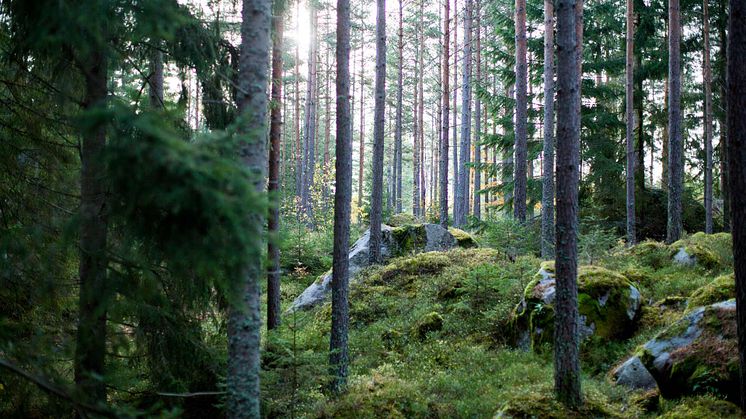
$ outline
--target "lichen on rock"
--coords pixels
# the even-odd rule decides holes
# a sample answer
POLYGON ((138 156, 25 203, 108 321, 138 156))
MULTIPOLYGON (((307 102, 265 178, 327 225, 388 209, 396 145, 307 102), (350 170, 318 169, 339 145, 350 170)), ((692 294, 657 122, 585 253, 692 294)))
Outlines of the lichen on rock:
MULTIPOLYGON (((594 335, 609 340, 616 340, 629 337, 640 314, 642 299, 638 289, 624 276, 616 272, 596 266, 583 266, 579 268, 578 283, 578 302, 580 318, 579 328, 582 340, 594 335)), ((518 346, 525 348, 534 347, 538 344, 550 343, 553 337, 554 307, 556 289, 554 262, 543 262, 533 281, 526 287, 522 301, 514 311, 514 324, 518 337, 518 346)))

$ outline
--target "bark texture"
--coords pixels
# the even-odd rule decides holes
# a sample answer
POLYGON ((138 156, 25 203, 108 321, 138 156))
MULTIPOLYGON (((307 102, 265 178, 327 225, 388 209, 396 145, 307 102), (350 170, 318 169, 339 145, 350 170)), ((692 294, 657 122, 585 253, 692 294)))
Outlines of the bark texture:
MULTIPOLYGON (((746 0, 730 0, 727 59, 727 89, 728 111, 727 115, 728 145, 730 162, 729 173, 730 187, 732 191, 744 191, 746 187, 746 73, 744 69, 746 65, 746 0)), ((731 207, 736 293, 738 340, 740 365, 740 401, 742 407, 746 406, 746 193, 734 193, 731 198, 731 207)))
MULTIPOLYGON (((482 105, 478 95, 475 96, 475 125, 474 148, 474 168, 473 207, 473 215, 477 220, 481 220, 481 197, 480 193, 481 187, 481 146, 482 114, 482 105)), ((482 82, 481 39, 481 1, 476 0, 476 37, 476 83, 479 87, 482 82)))
POLYGON ((444 16, 443 67, 442 82, 443 82, 442 95, 442 115, 441 119, 442 125, 441 133, 439 170, 440 204, 440 223, 443 227, 447 227, 448 221, 448 163, 449 141, 450 91, 449 57, 450 51, 450 0, 444 1, 444 16))
POLYGON ((337 0, 337 12, 336 49, 337 67, 336 90, 337 95, 336 106, 336 160, 335 164, 336 174, 333 259, 332 274, 332 301, 330 351, 330 373, 332 377, 331 390, 338 393, 346 387, 349 360, 348 349, 349 307, 348 297, 349 265, 350 204, 352 191, 352 137, 350 115, 350 81, 349 66, 350 44, 350 7, 349 0, 337 0))
POLYGON ((284 30, 284 23, 283 8, 279 6, 282 2, 276 2, 272 22, 273 27, 272 40, 272 75, 270 125, 269 175, 268 184, 268 191, 270 202, 268 214, 268 254, 269 264, 267 278, 267 329, 272 330, 278 327, 281 321, 280 292, 280 249, 279 245, 280 215, 280 160, 282 121, 283 34, 284 30))
MULTIPOLYGON (((243 0, 241 31, 241 43, 237 100, 242 138, 239 144, 239 156, 252 174, 252 181, 257 191, 263 191, 265 182, 268 95, 270 52, 271 0, 243 0)), ((247 263, 238 287, 240 296, 230 309, 228 323, 228 370, 226 378, 227 399, 226 404, 227 416, 231 418, 260 418, 260 388, 259 384, 261 315, 260 310, 260 279, 263 275, 262 264, 263 256, 255 253, 247 263)), ((262 240, 265 218, 263 212, 248 214, 257 240, 262 240)))
POLYGON ((712 103, 711 80, 710 39, 709 8, 709 0, 703 0, 703 36, 704 40, 703 63, 704 109, 704 131, 705 153, 704 192, 704 203, 706 215, 705 226, 705 232, 710 235, 713 231, 713 181, 712 160, 713 156, 712 141, 712 103))
POLYGON ((381 260, 381 232, 383 197, 383 171, 384 149, 385 101, 386 53, 386 23, 385 0, 377 0, 376 43, 375 107, 374 114, 374 121, 373 170, 370 222, 370 261, 375 264, 381 260))
POLYGON ((634 0, 626 0, 627 7, 626 14, 627 25, 626 42, 626 72, 625 76, 626 110, 626 217, 627 245, 631 246, 636 243, 635 192, 635 160, 634 137, 634 35, 635 31, 634 26, 634 0))
POLYGON ((680 39, 681 33, 679 0, 669 0, 669 108, 668 112, 669 118, 669 183, 667 237, 666 242, 670 244, 678 240, 682 233, 682 201, 681 201, 683 186, 683 147, 681 127, 681 78, 680 39))
POLYGON ((554 5, 553 0, 544 0, 544 7, 544 123, 543 156, 542 201, 541 215, 542 219, 542 239, 541 254, 543 259, 548 260, 554 259, 555 224, 554 203, 554 71, 554 5))
POLYGON ((402 213, 402 134, 403 90, 403 0, 399 0, 399 17, 398 40, 398 61, 397 92, 395 122, 395 128, 394 167, 395 179, 394 184, 395 206, 395 213, 402 213))
POLYGON ((516 76, 515 93, 516 97, 515 124, 515 149, 514 172, 514 187, 513 200, 514 218, 522 222, 526 222, 527 172, 527 48, 526 25, 526 0, 515 0, 515 24, 516 76))
MULTIPOLYGON (((106 209, 106 183, 103 177, 105 169, 102 156, 106 143, 106 126, 100 125, 83 133, 80 152, 81 162, 80 235, 79 241, 80 251, 79 276, 79 315, 76 339, 74 366, 75 381, 80 393, 89 403, 106 402, 106 390, 105 383, 101 378, 105 372, 107 306, 110 298, 107 277, 107 245, 108 215, 106 209)), ((78 65, 85 79, 85 95, 82 108, 88 111, 106 106, 108 69, 105 55, 101 52, 93 52, 78 65)))
POLYGON ((464 42, 462 60, 463 67, 462 78, 462 87, 461 128, 460 148, 459 175, 457 194, 456 197, 456 209, 454 223, 457 226, 465 226, 467 215, 469 211, 469 170, 471 147, 471 73, 472 51, 471 46, 472 0, 466 0, 464 8, 464 17, 463 21, 464 33, 464 42))
POLYGON ((557 57, 558 61, 557 120, 557 174, 556 271, 555 333, 554 340, 555 388, 558 399, 569 407, 577 407, 582 403, 580 374, 579 355, 577 275, 577 251, 580 119, 578 103, 580 99, 577 53, 575 10, 577 4, 575 0, 558 0, 557 5, 557 57))

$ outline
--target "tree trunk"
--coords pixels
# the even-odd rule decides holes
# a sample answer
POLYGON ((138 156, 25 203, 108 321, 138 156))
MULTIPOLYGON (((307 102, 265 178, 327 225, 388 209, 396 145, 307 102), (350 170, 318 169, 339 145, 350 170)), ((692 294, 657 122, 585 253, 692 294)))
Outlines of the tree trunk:
POLYGON ((318 10, 313 6, 310 7, 311 32, 310 37, 311 37, 308 55, 308 73, 305 116, 304 137, 304 160, 302 172, 303 174, 303 188, 301 196, 302 208, 306 221, 310 226, 313 222, 313 203, 311 200, 311 188, 313 187, 315 166, 315 152, 317 100, 317 62, 316 51, 318 47, 316 30, 318 19, 318 10))
MULTIPOLYGON (((475 101, 475 118, 476 130, 474 144, 474 161, 475 165, 474 176, 473 201, 473 215, 477 220, 481 220, 481 197, 480 193, 481 187, 481 151, 482 109, 481 102, 477 94, 475 101)), ((477 37, 476 44, 476 80, 478 87, 482 81, 481 42, 481 0, 476 0, 476 33, 477 37)))
MULTIPOLYGON (((237 102, 243 140, 239 144, 239 156, 253 175, 252 180, 257 191, 263 192, 265 181, 267 118, 268 99, 267 94, 269 72, 270 52, 271 0, 243 0, 243 8, 241 28, 241 46, 238 82, 239 86, 237 102)), ((231 418, 260 418, 260 388, 259 384, 261 311, 260 306, 260 279, 263 274, 262 266, 263 254, 251 254, 239 281, 240 298, 230 309, 228 323, 228 372, 226 378, 227 401, 226 408, 227 416, 231 418)), ((263 240, 265 216, 263 212, 256 212, 249 215, 254 235, 258 241, 263 240)))
POLYGON ((704 105, 704 130, 705 152, 704 195, 704 203, 706 215, 705 232, 709 234, 713 233, 712 203, 713 195, 713 186, 712 159, 713 155, 712 144, 712 107, 711 74, 710 49, 709 0, 703 0, 703 34, 704 40, 703 63, 704 105))
MULTIPOLYGON (((419 183, 420 179, 419 172, 420 157, 419 142, 419 122, 418 118, 419 114, 419 81, 415 79, 413 111, 413 150, 412 179, 413 183, 412 194, 413 201, 412 212, 414 217, 420 217, 420 198, 419 183)), ((420 64, 419 60, 420 56, 419 51, 419 42, 416 47, 415 58, 415 67, 414 72, 415 78, 419 77, 419 70, 420 64)))
POLYGON ((161 50, 161 43, 156 41, 152 48, 150 62, 150 73, 148 77, 150 106, 154 109, 163 109, 164 105, 164 70, 163 53, 161 50))
POLYGON ((386 47, 386 23, 385 0, 377 0, 376 43, 375 105, 374 118, 373 173, 370 218, 370 259, 373 264, 381 261, 381 229, 382 219, 384 140, 385 108, 386 47))
POLYGON ((681 33, 679 0, 669 0, 669 81, 670 85, 669 92, 669 143, 669 178, 667 243, 671 244, 680 238, 682 231, 682 203, 681 199, 683 187, 683 147, 681 127, 681 73, 680 50, 680 37, 681 33))
POLYGON ((458 0, 454 0, 454 31, 453 54, 453 101, 452 128, 453 140, 452 144, 453 170, 453 221, 456 225, 456 219, 460 216, 458 215, 459 207, 458 201, 459 179, 459 171, 458 150, 459 146, 458 141, 458 130, 457 126, 458 114, 457 104, 458 96, 458 0))
POLYGON ((577 53, 579 46, 576 41, 575 0, 559 0, 557 4, 557 57, 558 61, 557 120, 557 173, 556 276, 555 331, 554 339, 555 389, 558 399, 567 406, 573 408, 582 404, 579 357, 577 270, 578 198, 579 176, 579 168, 580 119, 578 103, 580 99, 577 53))
POLYGON ((272 104, 270 114, 270 129, 269 172, 268 189, 270 204, 268 215, 268 246, 269 268, 267 278, 267 329, 272 330, 278 327, 281 321, 280 282, 281 275, 280 268, 279 226, 280 220, 280 185, 279 170, 281 142, 282 118, 283 39, 284 25, 284 7, 281 2, 275 2, 272 20, 273 27, 272 46, 272 83, 271 92, 272 104))
POLYGON ((513 200, 514 218, 521 222, 526 222, 527 172, 527 51, 526 26, 526 0, 515 0, 515 34, 516 63, 515 67, 516 75, 515 148, 514 173, 514 189, 513 200))
POLYGON ((364 164, 365 146, 364 103, 364 91, 365 69, 364 57, 365 53, 364 32, 361 32, 360 72, 360 88, 359 131, 360 140, 359 147, 358 185, 358 209, 362 208, 363 204, 364 182, 364 164))
POLYGON ((440 149, 440 174, 439 184, 440 190, 440 223, 443 227, 447 227, 448 221, 448 175, 449 127, 450 105, 449 99, 450 81, 449 67, 450 41, 450 0, 444 0, 444 25, 443 58, 443 72, 442 79, 443 83, 442 94, 442 104, 443 102, 441 122, 442 122, 440 149))
POLYGON ((463 68, 462 73, 462 87, 461 128, 459 172, 458 173, 459 178, 456 199, 456 217, 454 221, 455 225, 461 227, 465 225, 468 212, 469 200, 469 174, 471 129, 471 34, 472 12, 472 0, 466 0, 464 7, 464 17, 463 21, 464 33, 464 41, 462 61, 463 68))
POLYGON ((395 213, 402 213, 402 127, 403 97, 403 0, 399 0, 399 18, 398 41, 398 67, 397 90, 397 95, 395 135, 394 167, 395 177, 395 213))
MULTIPOLYGON (((727 92, 728 108, 727 115, 728 131, 727 135, 730 161, 729 172, 730 187, 732 191, 743 191, 746 187, 746 74, 743 70, 746 65, 746 0, 731 0, 729 17, 727 60, 727 92)), ((733 193, 731 205, 734 263, 736 282, 736 298, 738 339, 740 368, 740 405, 746 408, 746 196, 742 193, 733 193)))
POLYGON ((720 104, 721 108, 719 124, 720 125, 721 171, 721 197, 723 201, 723 230, 729 233, 731 224, 731 208, 729 172, 729 148, 727 145, 727 124, 728 102, 726 74, 727 49, 728 41, 726 34, 727 19, 726 8, 726 2, 723 1, 718 3, 720 10, 720 19, 718 27, 719 38, 721 42, 720 49, 718 53, 719 57, 720 69, 721 102, 720 104))
MULTIPOLYGON (((80 392, 89 403, 106 403, 106 390, 105 383, 101 378, 105 372, 107 307, 110 293, 107 278, 107 243, 108 215, 106 211, 106 183, 103 178, 105 168, 102 157, 106 142, 106 126, 100 125, 83 134, 80 152, 81 160, 81 190, 80 209, 79 316, 76 340, 74 367, 75 382, 80 392)), ((84 110, 104 109, 106 105, 108 70, 105 55, 100 52, 92 52, 79 66, 85 80, 85 97, 83 103, 84 110)))
MULTIPOLYGON (((295 97, 294 118, 295 158, 295 170, 296 192, 296 198, 299 200, 302 194, 303 180, 303 158, 301 142, 300 121, 300 79, 299 64, 300 60, 298 43, 296 42, 294 60, 294 77, 295 81, 294 92, 295 97)), ((296 2, 296 19, 300 20, 300 15, 299 8, 300 2, 296 2)), ((300 215, 300 210, 297 214, 300 215)))
POLYGON ((332 296, 330 351, 330 373, 333 378, 330 388, 336 393, 342 392, 346 385, 348 372, 348 342, 349 312, 348 293, 349 271, 348 250, 350 230, 350 206, 352 190, 352 137, 350 119, 350 86, 349 77, 350 33, 350 9, 349 0, 337 0, 337 12, 336 49, 337 67, 336 90, 337 95, 336 114, 336 151, 335 174, 336 184, 335 195, 332 296))
POLYGON ((420 0, 419 35, 419 63, 420 63, 418 80, 419 82, 419 96, 420 98, 418 110, 419 128, 419 152, 420 152, 418 169, 420 198, 419 199, 419 216, 425 218, 426 200, 426 193, 425 166, 425 156, 424 152, 425 148, 424 141, 424 69, 424 53, 425 49, 424 34, 424 0, 420 0))
POLYGON ((636 243, 635 194, 635 178, 634 121, 634 50, 634 0, 626 0, 627 9, 626 14, 627 23, 626 44, 626 77, 625 81, 626 97, 626 212, 627 245, 631 246, 636 243))
MULTIPOLYGON (((669 147, 668 140, 669 142, 668 124, 663 125, 662 140, 662 153, 661 157, 662 163, 662 179, 661 181, 663 191, 668 191, 668 169, 669 147)), ((667 110, 669 106, 668 81, 667 76, 664 82, 664 109, 667 110)))
MULTIPOLYGON (((637 187, 642 191, 645 187, 644 158, 645 154, 644 111, 644 99, 643 82, 644 80, 642 72, 638 72, 637 77, 634 79, 636 86, 634 94, 634 98, 637 104, 637 116, 636 120, 637 126, 637 135, 635 151, 636 158, 635 171, 635 179, 637 187)), ((635 59, 635 63, 634 68, 642 68, 642 51, 639 51, 635 59)))
POLYGON ((554 7, 553 0, 544 0, 544 123, 543 156, 542 201, 542 243, 541 252, 543 260, 550 260, 554 259, 555 224, 554 219, 554 7))

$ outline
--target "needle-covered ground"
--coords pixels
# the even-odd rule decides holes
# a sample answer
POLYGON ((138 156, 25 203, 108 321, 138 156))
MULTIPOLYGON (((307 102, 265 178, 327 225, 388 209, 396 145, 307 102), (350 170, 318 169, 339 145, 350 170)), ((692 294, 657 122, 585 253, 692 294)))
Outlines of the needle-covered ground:
MULTIPOLYGON (((265 340, 263 385, 272 396, 264 401, 265 413, 271 416, 321 417, 539 417, 543 418, 630 417, 652 418, 739 417, 740 412, 716 383, 693 388, 682 382, 677 398, 663 398, 657 389, 633 389, 616 384, 612 371, 654 338, 675 333, 682 319, 698 306, 712 304, 733 298, 732 257, 730 253, 730 236, 694 234, 670 246, 655 242, 644 242, 629 250, 618 246, 581 268, 582 283, 594 284, 591 293, 597 312, 587 320, 596 332, 585 336, 581 350, 585 405, 580 411, 568 411, 554 400, 551 339, 537 339, 529 350, 521 346, 520 307, 537 284, 543 262, 534 256, 516 256, 495 248, 483 247, 426 253, 393 259, 386 264, 363 270, 363 280, 350 289, 350 375, 348 391, 335 399, 326 392, 331 304, 285 315, 283 326, 265 340), (639 294, 639 307, 630 318, 616 308, 607 317, 601 307, 617 295, 628 299, 631 285, 639 294), (614 334, 605 321, 625 321, 614 334), (690 257, 682 262, 681 249, 690 257)), ((286 305, 316 278, 299 265, 294 274, 284 278, 283 300, 286 305)), ((533 310, 552 310, 550 298, 543 307, 534 305, 533 310)))

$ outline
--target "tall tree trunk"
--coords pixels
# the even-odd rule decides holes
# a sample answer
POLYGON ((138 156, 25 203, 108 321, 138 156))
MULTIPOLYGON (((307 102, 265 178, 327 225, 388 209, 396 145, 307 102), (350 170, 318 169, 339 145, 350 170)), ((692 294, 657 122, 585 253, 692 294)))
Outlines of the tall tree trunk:
POLYGON ((710 235, 713 231, 713 220, 712 216, 713 198, 713 173, 712 160, 713 156, 712 143, 712 103, 711 80, 710 43, 709 6, 708 4, 709 0, 703 0, 703 32, 704 40, 703 63, 704 105, 704 136, 705 146, 704 203, 706 215, 705 232, 710 235))
POLYGON ((568 407, 578 407, 582 402, 579 357, 577 274, 577 252, 578 210, 580 119, 578 104, 580 97, 577 58, 578 43, 576 42, 574 0, 559 0, 557 11, 557 57, 558 61, 557 120, 557 172, 556 273, 555 331, 554 337, 555 389, 558 399, 568 407))
POLYGON ((382 219, 384 140, 385 108, 386 47, 386 23, 385 0, 377 0, 376 43, 375 105, 374 116, 374 140, 372 161, 373 165, 373 173, 370 218, 370 259, 373 264, 381 261, 381 227, 382 219))
POLYGON ((419 58, 419 42, 416 47, 415 56, 415 67, 414 71, 415 79, 414 93, 413 114, 413 155, 412 174, 413 186, 412 190, 413 196, 413 203, 412 212, 414 217, 420 217, 420 201, 419 183, 420 179, 419 172, 419 161, 420 155, 419 144, 419 122, 418 118, 419 114, 419 81, 416 79, 419 75, 419 69, 420 65, 419 58))
POLYGON ((403 97, 403 0, 399 0, 399 17, 398 40, 398 58, 397 93, 395 136, 394 168, 395 176, 395 213, 402 213, 402 127, 403 97))
MULTIPOLYGON (((668 191, 668 169, 669 147, 669 143, 668 124, 663 125, 662 140, 662 153, 661 157, 662 165, 662 179, 661 181, 663 191, 668 191)), ((667 112, 669 105, 669 96, 668 77, 665 78, 664 85, 664 108, 667 112)))
MULTIPOLYGON (((325 81, 325 129, 323 163, 324 184, 323 189, 323 207, 325 211, 328 210, 329 195, 330 191, 328 185, 328 178, 330 167, 330 145, 331 135, 330 131, 331 127, 331 92, 330 87, 331 73, 330 54, 331 49, 327 46, 325 53, 325 70, 326 74, 325 81)), ((329 28, 329 16, 327 13, 327 23, 326 27, 329 28)))
MULTIPOLYGON (((296 199, 300 199, 303 187, 303 157, 301 141, 300 122, 300 77, 299 64, 300 60, 298 43, 296 42, 294 58, 294 77, 295 81, 294 88, 295 102, 294 115, 295 160, 296 199)), ((301 21, 299 8, 300 2, 296 2, 296 20, 301 21)), ((297 211, 299 216, 301 211, 297 211)), ((299 29, 296 26, 296 31, 299 29)))
MULTIPOLYGON (((360 72, 360 94, 359 125, 359 131, 360 141, 359 145, 358 188, 358 209, 362 208, 363 204, 364 182, 364 159, 365 151, 364 98, 365 63, 364 62, 365 49, 364 38, 364 32, 361 32, 360 72)), ((364 23, 360 26, 364 28, 364 23)))
POLYGON ((727 46, 729 41, 726 35, 727 18, 726 11, 726 1, 718 2, 720 18, 718 28, 719 37, 721 45, 718 53, 720 66, 721 106, 720 118, 719 123, 720 127, 721 175, 721 197, 723 201, 723 230, 728 233, 731 229, 731 199, 729 173, 730 172, 728 139, 727 132, 728 97, 727 92, 726 68, 727 56, 727 46))
MULTIPOLYGON (((637 125, 637 135, 635 151, 636 158, 635 171, 635 179, 637 187, 642 191, 645 187, 644 159, 645 153, 644 110, 644 96, 643 85, 644 77, 642 72, 638 72, 634 79, 636 86, 634 94, 634 98, 637 105, 636 107, 637 115, 636 121, 637 125)), ((635 60, 634 68, 642 68, 642 51, 638 51, 635 60)))
POLYGON ((283 59, 284 7, 283 2, 274 2, 274 8, 272 20, 273 27, 272 40, 272 79, 271 94, 272 104, 270 114, 270 131, 269 170, 268 189, 270 204, 268 215, 268 246, 269 268, 267 276, 267 329, 272 330, 278 327, 281 321, 280 304, 280 280, 281 276, 280 267, 279 229, 280 217, 280 182, 279 173, 282 121, 282 93, 283 59))
POLYGON ((553 0, 544 0, 544 122, 543 155, 542 202, 542 245, 541 250, 542 258, 546 260, 554 259, 555 223, 554 216, 554 7, 553 0))
POLYGON ((679 0, 669 0, 669 81, 670 85, 669 112, 669 134, 670 138, 669 155, 669 182, 667 235, 666 242, 670 244, 678 240, 682 232, 682 201, 681 201, 683 186, 683 147, 681 127, 681 78, 680 39, 681 33, 679 0))
POLYGON ((527 51, 526 26, 526 0, 515 0, 515 37, 516 63, 515 68, 516 74, 515 149, 514 172, 514 193, 513 197, 514 213, 514 218, 521 222, 526 222, 527 172, 527 51))
MULTIPOLYGON (((237 101, 242 131, 242 140, 239 144, 239 155, 246 166, 252 173, 254 186, 258 192, 264 191, 265 177, 267 128, 268 88, 270 53, 271 0, 243 0, 241 31, 241 45, 238 81, 239 87, 237 101)), ((261 253, 251 255, 239 282, 240 298, 230 309, 228 323, 228 370, 226 379, 227 397, 226 415, 231 418, 260 418, 260 388, 259 384, 261 311, 260 306, 260 279, 263 275, 261 253)), ((258 241, 263 240, 265 215, 260 211, 246 215, 250 217, 251 233, 258 241)))
MULTIPOLYGON (((474 144, 474 161, 475 165, 474 176, 473 201, 473 215, 477 220, 481 220, 481 197, 480 193, 481 187, 481 154, 482 124, 482 104, 477 94, 475 101, 475 120, 476 130, 474 144)), ((482 83, 481 38, 481 0, 476 0, 476 33, 477 37, 476 42, 476 82, 479 87, 482 83)))
MULTIPOLYGON (((102 124, 83 133, 80 152, 81 160, 80 234, 79 291, 79 316, 76 340, 74 367, 75 382, 81 394, 91 403, 106 402, 106 384, 101 378, 105 372, 107 307, 110 296, 109 285, 107 279, 107 242, 108 220, 106 201, 106 184, 103 178, 105 168, 102 157, 106 142, 106 127, 102 124)), ((85 95, 83 106, 85 111, 105 108, 107 99, 108 64, 104 52, 93 52, 78 65, 85 79, 85 95)))
POLYGON ((419 128, 419 149, 420 155, 418 168, 420 200, 419 201, 419 207, 420 217, 425 218, 426 200, 426 191, 425 168, 425 156, 424 152, 425 148, 424 141, 424 76, 424 53, 425 49, 424 36, 424 0, 420 0, 419 32, 419 63, 420 63, 418 80, 419 82, 419 96, 420 98, 418 110, 419 128))
POLYGON ((471 132, 471 35, 472 11, 472 0, 466 0, 464 7, 464 20, 463 18, 464 32, 463 60, 462 85, 461 130, 460 155, 458 188, 456 197, 457 213, 454 223, 457 226, 465 226, 468 212, 469 200, 469 169, 471 146, 470 148, 471 132))
MULTIPOLYGON (((509 144, 503 152, 502 169, 502 182, 503 186, 507 186, 513 182, 514 162, 514 144, 509 144)), ((505 188, 503 193, 504 207, 506 214, 512 214, 510 204, 513 199, 513 195, 512 191, 505 188)), ((515 99, 515 92, 514 85, 509 85, 506 89, 506 94, 509 99, 515 99)), ((504 108, 503 112, 507 115, 508 110, 504 108)), ((504 127, 504 134, 507 134, 507 130, 504 127)))
POLYGON ((313 203, 311 200, 311 189, 314 183, 316 135, 317 91, 317 58, 316 51, 318 47, 316 28, 318 20, 318 11, 315 6, 311 5, 310 10, 311 29, 310 40, 310 45, 308 55, 308 73, 305 116, 304 137, 304 160, 302 172, 303 174, 303 187, 301 198, 303 212, 309 225, 313 224, 313 203))
MULTIPOLYGON (((727 59, 727 89, 728 111, 727 115, 729 156, 730 160, 729 172, 730 187, 732 191, 743 191, 746 187, 746 74, 743 70, 746 65, 746 0, 730 0, 727 59)), ((733 193, 731 205, 734 260, 736 283, 737 324, 740 367, 740 405, 746 408, 746 196, 742 193, 733 193)))
POLYGON ((626 44, 626 77, 625 81, 626 97, 626 213, 627 245, 631 246, 636 243, 635 194, 635 178, 634 121, 634 49, 634 36, 635 32, 634 23, 634 0, 626 0, 627 9, 626 14, 627 23, 626 44))
POLYGON ((330 372, 333 379, 331 386, 332 391, 340 393, 346 385, 348 372, 348 344, 349 312, 348 291, 349 275, 348 246, 350 231, 350 206, 352 191, 352 136, 350 120, 350 81, 349 66, 350 44, 350 9, 349 0, 337 0, 336 60, 337 64, 336 92, 337 96, 336 111, 336 152, 335 173, 336 185, 335 194, 332 296, 330 351, 330 372))
POLYGON ((148 79, 149 89, 149 96, 150 106, 154 109, 162 109, 164 106, 164 70, 163 53, 161 50, 161 42, 155 42, 152 50, 149 64, 150 66, 148 79))
POLYGON ((450 94, 449 76, 450 32, 450 0, 444 0, 444 15, 443 67, 442 82, 443 80, 442 99, 443 106, 441 121, 442 123, 440 149, 440 174, 439 184, 440 188, 440 223, 443 227, 447 227, 448 221, 448 164, 449 138, 450 94))
POLYGON ((458 110, 457 102, 458 98, 458 0, 454 0, 454 32, 453 55, 453 101, 452 128, 453 140, 452 144, 453 170, 453 175, 454 179, 453 186, 453 214, 454 224, 456 224, 456 219, 460 216, 458 215, 459 207, 458 201, 459 179, 459 171, 458 150, 459 146, 458 141, 458 130, 457 126, 458 110))

